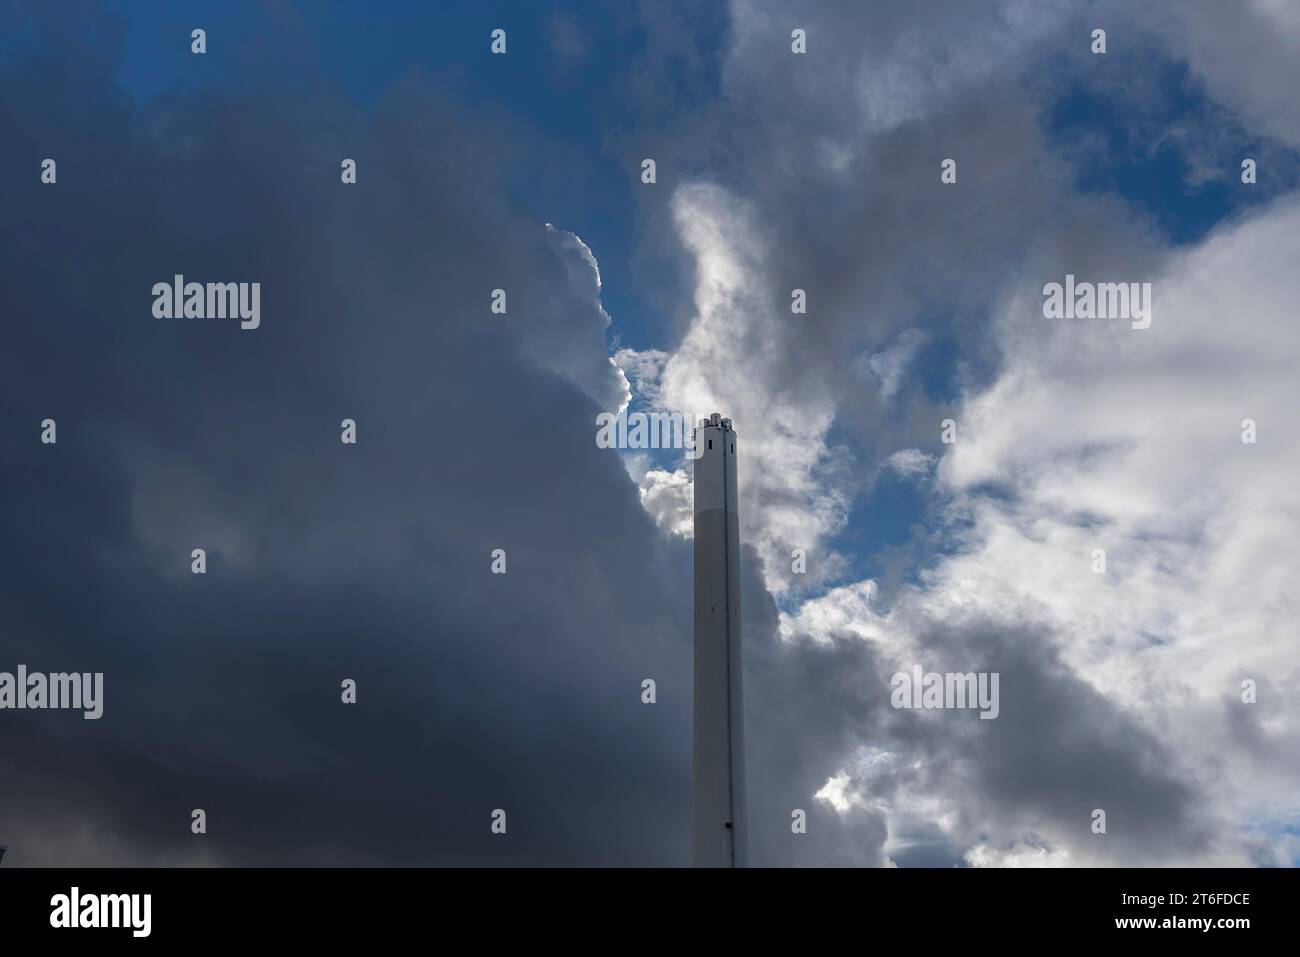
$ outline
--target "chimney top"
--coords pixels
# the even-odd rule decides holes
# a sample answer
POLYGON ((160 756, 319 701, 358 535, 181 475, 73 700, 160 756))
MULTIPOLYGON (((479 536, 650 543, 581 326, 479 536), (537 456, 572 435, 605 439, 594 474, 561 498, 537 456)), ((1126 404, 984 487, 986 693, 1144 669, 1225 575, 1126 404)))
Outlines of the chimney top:
POLYGON ((713 413, 710 417, 698 419, 697 429, 710 428, 717 428, 726 431, 734 430, 731 418, 724 417, 719 413, 713 413))

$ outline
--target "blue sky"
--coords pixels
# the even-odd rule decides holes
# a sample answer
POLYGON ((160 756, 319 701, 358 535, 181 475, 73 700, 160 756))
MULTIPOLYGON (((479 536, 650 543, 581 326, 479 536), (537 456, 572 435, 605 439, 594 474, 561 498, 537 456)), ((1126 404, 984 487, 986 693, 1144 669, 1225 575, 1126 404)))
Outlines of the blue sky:
POLYGON ((1297 154, 1278 142, 1246 131, 1232 114, 1216 108, 1185 63, 1169 59, 1146 47, 1141 68, 1154 77, 1154 101, 1134 103, 1089 88, 1087 81, 1067 81, 1044 113, 1044 129, 1058 148, 1092 135, 1097 141, 1078 161, 1076 183, 1081 192, 1114 193, 1153 221, 1172 244, 1190 244, 1200 240, 1219 223, 1296 186, 1297 154), (1252 191, 1238 188, 1242 156, 1268 157, 1267 172, 1252 191), (1211 170, 1216 177, 1201 183, 1195 173, 1200 167, 1211 170))

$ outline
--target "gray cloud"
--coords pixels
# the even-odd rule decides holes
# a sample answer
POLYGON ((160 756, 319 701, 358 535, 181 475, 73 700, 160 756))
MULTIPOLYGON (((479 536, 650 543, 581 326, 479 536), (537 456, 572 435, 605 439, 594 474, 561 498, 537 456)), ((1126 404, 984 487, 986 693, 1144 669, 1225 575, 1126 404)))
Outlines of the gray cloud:
POLYGON ((3 546, 6 663, 105 672, 106 716, 99 722, 66 721, 63 714, 6 712, 0 730, 8 781, 0 817, 11 864, 288 863, 682 863, 689 809, 689 585, 683 553, 658 537, 617 457, 594 446, 593 416, 620 384, 604 353, 605 318, 571 255, 504 200, 504 166, 525 147, 494 123, 466 115, 418 77, 393 90, 370 118, 328 98, 180 96, 137 110, 112 93, 100 55, 64 36, 56 53, 81 63, 85 75, 54 83, 41 59, 6 63, 0 129, 9 154, 60 158, 59 186, 48 190, 28 176, 4 176, 4 204, 17 224, 3 255, 7 307, 16 318, 4 351, 3 546), (194 280, 261 281, 264 322, 254 333, 216 321, 151 319, 149 287, 177 271, 194 280), (358 185, 339 184, 340 142, 356 147, 358 185), (43 448, 33 431, 44 416, 58 419, 59 444, 43 448), (489 834, 489 811, 502 806, 511 817, 508 841, 489 834), (508 286, 510 314, 489 314, 490 289, 508 286), (190 548, 209 548, 208 575, 189 574, 190 548), (209 836, 189 835, 192 807, 208 811, 209 836), (659 706, 640 704, 641 679, 659 680, 659 706), (507 549, 508 575, 489 575, 489 551, 507 549), (339 703, 342 678, 358 680, 358 705, 339 703), (339 443, 342 418, 358 421, 358 445, 339 443))

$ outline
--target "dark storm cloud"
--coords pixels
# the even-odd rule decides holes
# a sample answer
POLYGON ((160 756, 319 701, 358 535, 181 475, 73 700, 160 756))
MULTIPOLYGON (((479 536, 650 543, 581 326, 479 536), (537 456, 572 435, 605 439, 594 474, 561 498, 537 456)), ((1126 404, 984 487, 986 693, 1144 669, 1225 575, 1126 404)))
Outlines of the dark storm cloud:
POLYGON ((879 679, 882 668, 870 644, 849 636, 826 645, 782 642, 778 635, 776 607, 764 586, 751 550, 742 585, 746 634, 746 753, 752 862, 757 866, 878 866, 884 863, 882 849, 886 836, 884 816, 872 811, 841 817, 825 802, 811 798, 839 768, 844 756, 879 734, 888 700, 888 686, 879 679), (801 809, 807 817, 806 834, 792 831, 792 813, 801 809))
POLYGON ((3 65, 0 135, 4 151, 6 346, 3 356, 3 667, 105 672, 105 717, 92 723, 61 713, 4 712, 0 725, 6 782, 0 820, 11 864, 286 863, 684 863, 689 813, 689 552, 664 548, 615 454, 595 448, 593 417, 621 387, 604 351, 604 317, 542 225, 517 213, 504 190, 510 164, 546 146, 508 134, 499 120, 458 111, 426 78, 410 77, 365 117, 332 96, 269 91, 258 98, 189 92, 137 107, 112 90, 112 65, 82 31, 35 25, 41 42, 3 65), (243 332, 233 320, 153 319, 151 286, 179 272, 189 280, 261 282, 262 326, 243 332), (57 186, 37 182, 43 157, 59 161, 57 186), (190 835, 190 809, 206 809, 210 834, 190 835), (489 575, 490 549, 507 549, 508 574, 489 575), (342 157, 358 159, 358 185, 339 183, 342 157), (490 811, 508 811, 508 837, 489 834, 490 811), (208 548, 207 576, 188 571, 193 547, 208 548), (58 445, 39 444, 39 422, 57 419, 58 445), (491 315, 489 293, 506 288, 509 314, 491 315), (339 442, 342 418, 358 421, 358 445, 339 442), (340 681, 358 681, 358 705, 340 704, 340 681), (658 680, 658 705, 640 703, 644 677, 658 680))
MULTIPOLYGON (((917 662, 927 671, 999 673, 999 712, 994 720, 981 720, 975 711, 918 711, 894 708, 890 700, 892 665, 878 657, 875 644, 854 633, 831 631, 820 640, 781 641, 776 635, 775 608, 764 612, 763 599, 747 600, 747 754, 751 782, 763 782, 750 796, 758 846, 774 859, 755 863, 839 865, 883 864, 883 852, 902 865, 953 866, 990 828, 1031 836, 1037 829, 1064 836, 1066 849, 1085 846, 1099 858, 1150 864, 1179 859, 1190 861, 1213 848, 1217 824, 1202 792, 1177 755, 1139 722, 1077 677, 1059 658, 1053 636, 1033 621, 995 620, 943 626, 918 622, 917 662), (808 800, 834 776, 844 777, 847 792, 866 799, 838 812, 826 802, 808 800), (791 838, 788 820, 794 807, 809 812, 808 840, 791 838), (1107 835, 1091 832, 1093 809, 1107 812, 1107 835), (917 802, 937 800, 940 805, 912 814, 917 802), (885 808, 891 808, 894 831, 887 834, 885 808), (949 819, 944 831, 934 825, 940 816, 949 819)), ((761 593, 760 580, 744 582, 749 594, 761 593)))
MULTIPOLYGON (((933 735, 924 749, 932 755, 927 765, 946 777, 945 790, 969 788, 980 795, 988 819, 1031 830, 1048 822, 1060 833, 1073 835, 1070 845, 1108 841, 1117 846, 1116 857, 1151 863, 1184 855, 1189 861, 1209 847, 1214 836, 1205 801, 1177 755, 1119 707, 1091 688, 1060 661, 1051 637, 1030 621, 1016 626, 1000 622, 955 629, 936 629, 921 640, 925 660, 940 669, 1000 672, 1000 714, 996 720, 980 721, 971 712, 954 716, 967 725, 968 734, 927 728, 933 735), (1091 834, 1093 809, 1107 812, 1107 835, 1091 834)), ((944 721, 954 719, 949 713, 940 713, 944 721)))

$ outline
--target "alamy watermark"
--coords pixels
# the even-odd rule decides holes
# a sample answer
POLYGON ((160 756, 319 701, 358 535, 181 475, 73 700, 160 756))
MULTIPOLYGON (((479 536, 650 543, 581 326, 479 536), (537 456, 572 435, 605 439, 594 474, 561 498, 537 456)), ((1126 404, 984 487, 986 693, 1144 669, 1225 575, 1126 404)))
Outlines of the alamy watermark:
POLYGON ((596 443, 598 448, 637 449, 683 449, 690 460, 698 459, 701 453, 695 440, 695 424, 708 416, 687 417, 679 413, 641 412, 615 414, 606 412, 596 415, 596 443))
POLYGON ((67 894, 56 894, 50 899, 51 912, 49 921, 51 928, 128 928, 136 938, 148 937, 151 932, 152 895, 147 893, 115 894, 82 893, 79 887, 73 885, 67 894))
POLYGON ((103 712, 103 673, 50 673, 28 672, 26 666, 19 664, 15 673, 0 672, 0 710, 9 709, 23 710, 64 709, 82 710, 84 719, 99 719, 103 712))
POLYGON ((980 719, 995 719, 1000 712, 999 695, 999 673, 978 672, 950 673, 924 672, 922 666, 914 665, 911 672, 896 672, 891 679, 891 704, 896 709, 980 709, 980 719))
POLYGON ((212 319, 239 318, 241 330, 257 329, 260 324, 260 282, 207 282, 185 282, 183 275, 175 274, 172 282, 156 282, 152 288, 154 317, 163 319, 182 318, 212 319))
POLYGON ((1131 282, 1109 283, 1076 282, 1074 274, 1066 274, 1065 283, 1050 282, 1043 286, 1043 314, 1045 318, 1054 319, 1094 318, 1131 320, 1131 328, 1140 330, 1149 328, 1152 320, 1151 282, 1131 282))

